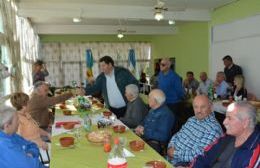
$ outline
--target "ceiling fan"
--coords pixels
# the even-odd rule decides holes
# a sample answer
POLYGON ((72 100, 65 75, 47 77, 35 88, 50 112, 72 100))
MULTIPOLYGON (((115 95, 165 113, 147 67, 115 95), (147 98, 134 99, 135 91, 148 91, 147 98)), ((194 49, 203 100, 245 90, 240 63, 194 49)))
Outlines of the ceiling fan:
POLYGON ((165 7, 165 2, 161 1, 162 0, 157 0, 157 4, 154 6, 154 10, 157 11, 157 10, 162 11, 167 11, 168 9, 169 8, 165 7))
POLYGON ((121 21, 119 18, 118 22, 119 20, 119 28, 117 30, 117 37, 119 38, 123 38, 124 36, 124 34, 129 34, 136 33, 136 31, 134 30, 128 30, 127 27, 127 22, 125 19, 125 25, 124 27, 121 23, 121 21))
POLYGON ((163 12, 168 10, 167 6, 166 8, 165 6, 165 2, 158 0, 157 1, 157 3, 154 7, 155 13, 154 14, 154 18, 158 21, 162 20, 164 17, 163 12))

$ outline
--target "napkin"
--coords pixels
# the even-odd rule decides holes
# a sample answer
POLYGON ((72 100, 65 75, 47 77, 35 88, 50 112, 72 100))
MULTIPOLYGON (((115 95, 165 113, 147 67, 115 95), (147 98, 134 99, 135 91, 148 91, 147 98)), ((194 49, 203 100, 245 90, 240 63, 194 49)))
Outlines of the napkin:
POLYGON ((131 152, 125 148, 123 148, 123 152, 125 157, 135 157, 135 155, 131 152))

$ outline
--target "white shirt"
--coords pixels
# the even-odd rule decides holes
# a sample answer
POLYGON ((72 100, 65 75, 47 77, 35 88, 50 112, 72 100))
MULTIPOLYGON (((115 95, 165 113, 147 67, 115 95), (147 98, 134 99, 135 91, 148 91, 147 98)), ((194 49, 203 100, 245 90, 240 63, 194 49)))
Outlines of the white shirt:
POLYGON ((107 93, 108 97, 109 105, 114 108, 120 108, 126 106, 126 104, 120 91, 115 80, 114 70, 110 73, 112 74, 106 75, 105 73, 106 81, 107 93))
POLYGON ((208 79, 204 82, 205 81, 201 81, 197 90, 198 95, 199 94, 203 94, 208 95, 208 89, 211 84, 213 84, 213 81, 209 79, 208 79))

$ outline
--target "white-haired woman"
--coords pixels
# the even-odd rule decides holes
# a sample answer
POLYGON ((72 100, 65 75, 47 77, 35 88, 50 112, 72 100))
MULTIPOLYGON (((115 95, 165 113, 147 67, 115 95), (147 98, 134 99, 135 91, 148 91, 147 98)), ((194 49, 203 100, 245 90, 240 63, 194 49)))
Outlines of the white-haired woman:
POLYGON ((125 91, 125 95, 127 99, 128 100, 126 113, 124 117, 120 118, 121 121, 130 128, 134 128, 138 126, 144 118, 148 112, 148 108, 143 101, 139 96, 139 90, 137 86, 133 84, 130 84, 126 86, 125 91))

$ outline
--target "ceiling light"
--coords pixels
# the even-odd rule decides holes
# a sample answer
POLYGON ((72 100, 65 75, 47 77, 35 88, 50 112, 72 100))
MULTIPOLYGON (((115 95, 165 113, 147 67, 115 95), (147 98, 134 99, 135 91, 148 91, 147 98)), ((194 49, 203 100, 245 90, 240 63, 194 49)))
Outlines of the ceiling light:
POLYGON ((157 10, 154 15, 154 18, 158 21, 162 20, 164 17, 161 10, 157 10))
POLYGON ((168 21, 169 25, 174 25, 175 23, 175 21, 174 20, 170 20, 168 21))
POLYGON ((117 35, 118 38, 120 39, 124 37, 123 33, 119 32, 117 35))
POLYGON ((75 17, 74 19, 73 17, 73 22, 76 23, 78 23, 82 21, 83 20, 79 17, 75 17))

